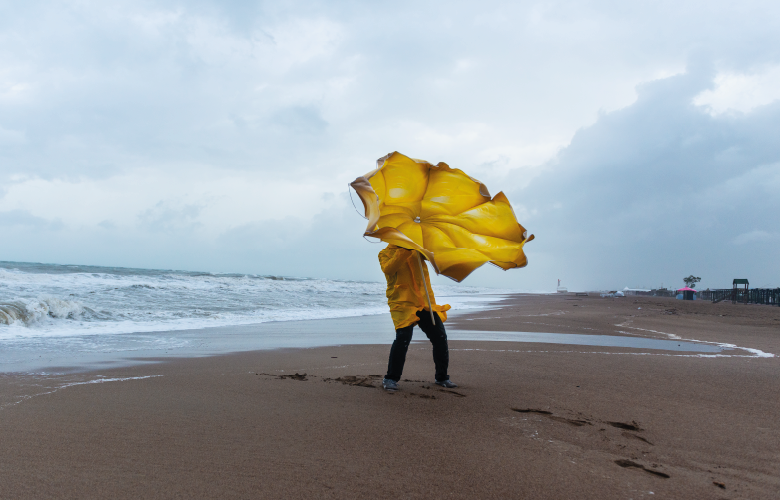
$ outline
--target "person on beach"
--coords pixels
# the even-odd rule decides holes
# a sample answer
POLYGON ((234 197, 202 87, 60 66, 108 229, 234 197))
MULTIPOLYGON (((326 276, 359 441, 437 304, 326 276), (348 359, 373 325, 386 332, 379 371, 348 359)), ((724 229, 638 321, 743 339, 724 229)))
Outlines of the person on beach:
POLYGON ((386 274, 388 303, 396 331, 396 338, 391 347, 387 373, 383 380, 383 389, 397 392, 414 326, 419 326, 433 344, 433 356, 435 367, 435 383, 446 388, 456 388, 456 384, 449 380, 448 370, 449 358, 447 338, 443 323, 447 318, 446 311, 450 309, 449 305, 436 305, 426 265, 422 265, 417 252, 391 245, 379 252, 379 259, 382 270, 386 274), (434 317, 432 321, 424 286, 427 288, 434 317))

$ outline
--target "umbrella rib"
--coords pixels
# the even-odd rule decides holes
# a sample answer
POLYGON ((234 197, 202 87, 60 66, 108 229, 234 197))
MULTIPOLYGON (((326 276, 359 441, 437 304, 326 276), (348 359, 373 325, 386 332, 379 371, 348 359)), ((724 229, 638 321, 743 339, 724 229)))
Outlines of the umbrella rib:
MULTIPOLYGON (((466 229, 461 226, 452 222, 444 221, 438 221, 434 222, 426 221, 426 224, 432 227, 435 227, 440 230, 436 225, 447 225, 455 227, 461 229, 466 229)), ((488 234, 479 233, 474 231, 466 230, 471 233, 478 236, 494 238, 505 241, 508 241, 514 243, 520 243, 513 240, 508 239, 495 236, 488 234)))

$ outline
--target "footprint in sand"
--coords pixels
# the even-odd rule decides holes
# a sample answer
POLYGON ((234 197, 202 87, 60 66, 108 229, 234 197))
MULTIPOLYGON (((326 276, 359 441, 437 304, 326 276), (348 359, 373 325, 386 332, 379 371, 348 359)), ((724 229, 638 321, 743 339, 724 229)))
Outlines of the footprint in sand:
POLYGON ((627 459, 619 459, 614 462, 621 467, 626 468, 637 468, 654 475, 664 478, 671 478, 668 474, 645 467, 645 466, 627 459))
POLYGON ((624 432, 623 431, 622 436, 629 438, 631 438, 642 441, 647 444, 653 446, 653 443, 643 437, 628 432, 624 432))
MULTIPOLYGON (((553 415, 552 411, 532 408, 509 408, 513 411, 521 413, 532 413, 541 415, 551 420, 579 427, 587 425, 592 426, 592 422, 585 419, 572 419, 553 415)), ((604 423, 616 428, 625 430, 620 434, 624 437, 641 441, 653 447, 653 443, 643 437, 628 431, 640 432, 643 430, 635 420, 630 423, 611 421, 603 421, 593 420, 604 423)), ((670 478, 668 474, 646 467, 643 465, 628 459, 619 459, 614 462, 624 468, 635 468, 640 469, 650 474, 664 478, 670 478)), ((621 448, 625 448, 625 445, 617 445, 621 448)), ((605 427, 598 430, 605 431, 605 427)))
POLYGON ((635 431, 641 431, 644 429, 641 429, 636 421, 632 421, 632 423, 615 422, 609 421, 604 422, 614 427, 626 430, 635 431))
POLYGON ((443 389, 438 389, 439 392, 443 392, 449 394, 451 394, 457 397, 466 397, 466 395, 456 391, 443 389))
MULTIPOLYGON (((542 415, 552 420, 568 424, 579 427, 587 425, 593 425, 592 422, 586 419, 572 419, 553 415, 553 412, 545 410, 530 408, 509 408, 514 411, 521 413, 534 413, 542 415)), ((630 431, 640 432, 643 430, 635 420, 630 423, 610 421, 604 422, 613 427, 630 431)), ((638 440, 650 445, 654 445, 650 441, 643 437, 629 432, 623 432, 621 436, 638 440)))
POLYGON ((512 411, 523 413, 534 413, 542 415, 552 420, 564 423, 578 427, 589 425, 593 425, 592 423, 586 420, 580 419, 571 419, 563 417, 554 416, 552 412, 544 410, 528 408, 523 409, 519 408, 511 408, 512 411))
POLYGON ((513 411, 523 413, 535 413, 545 415, 552 415, 552 412, 544 410, 538 409, 534 409, 528 408, 524 409, 516 408, 509 408, 513 411))
POLYGON ((364 387, 375 388, 374 381, 382 378, 382 375, 376 375, 358 376, 348 375, 333 379, 327 378, 322 380, 326 382, 333 381, 341 383, 345 385, 364 387))

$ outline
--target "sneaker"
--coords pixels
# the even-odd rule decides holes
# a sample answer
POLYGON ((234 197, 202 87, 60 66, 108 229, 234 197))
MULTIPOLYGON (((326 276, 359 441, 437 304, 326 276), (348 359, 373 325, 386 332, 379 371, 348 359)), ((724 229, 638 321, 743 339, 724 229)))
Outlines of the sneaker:
POLYGON ((443 387, 449 389, 457 388, 459 386, 448 379, 447 380, 439 381, 435 381, 435 384, 443 387))
POLYGON ((394 392, 400 389, 396 381, 387 378, 383 378, 382 384, 383 388, 387 391, 394 392))

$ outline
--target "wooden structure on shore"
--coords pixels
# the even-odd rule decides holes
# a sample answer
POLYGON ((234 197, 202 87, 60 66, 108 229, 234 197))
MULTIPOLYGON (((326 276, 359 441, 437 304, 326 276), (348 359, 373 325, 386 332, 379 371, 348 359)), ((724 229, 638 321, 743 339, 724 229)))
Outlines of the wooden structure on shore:
POLYGON ((747 304, 780 305, 780 288, 749 288, 749 281, 746 279, 734 279, 731 289, 720 289, 706 290, 698 292, 701 299, 706 300, 710 300, 715 303, 730 299, 733 304, 740 303, 747 304))
POLYGON ((738 299, 737 300, 738 295, 742 295, 743 302, 748 304, 747 299, 749 287, 749 279, 733 279, 733 285, 732 302, 733 304, 737 303, 738 299), (739 287, 744 284, 744 288, 739 287))

